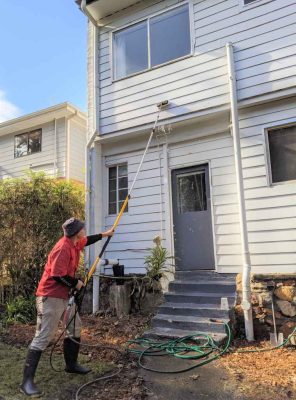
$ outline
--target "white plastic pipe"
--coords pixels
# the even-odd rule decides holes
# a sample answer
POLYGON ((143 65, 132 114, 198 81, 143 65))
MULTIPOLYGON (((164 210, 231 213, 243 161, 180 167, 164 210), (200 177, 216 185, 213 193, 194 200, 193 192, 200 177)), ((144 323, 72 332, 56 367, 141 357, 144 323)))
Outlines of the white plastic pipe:
POLYGON ((230 93, 231 113, 233 138, 236 175, 236 179, 238 194, 239 215, 242 246, 243 269, 242 278, 242 306, 244 314, 245 327, 246 337, 248 341, 254 341, 254 335, 251 301, 251 292, 250 281, 251 267, 247 228, 246 215, 242 170, 239 124, 237 100, 237 94, 235 68, 232 43, 227 43, 226 48, 228 65, 229 81, 230 93))

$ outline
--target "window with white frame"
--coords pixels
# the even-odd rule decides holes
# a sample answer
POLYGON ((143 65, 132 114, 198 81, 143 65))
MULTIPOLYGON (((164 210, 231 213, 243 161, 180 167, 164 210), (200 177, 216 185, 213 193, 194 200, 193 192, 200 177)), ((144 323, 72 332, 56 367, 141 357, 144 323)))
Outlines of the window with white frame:
POLYGON ((14 146, 14 157, 17 158, 27 155, 42 151, 41 150, 42 129, 38 129, 33 131, 28 132, 18 135, 15 136, 14 141, 15 141, 14 146))
POLYGON ((181 58, 191 54, 190 22, 189 9, 189 4, 183 5, 149 18, 148 19, 113 33, 113 75, 114 79, 120 79, 181 58))
POLYGON ((274 129, 270 129, 267 131, 267 135, 269 151, 270 167, 271 179, 272 183, 276 183, 294 180, 296 180, 296 124, 292 126, 281 127, 274 129))
MULTIPOLYGON (((108 180, 108 194, 109 192, 108 201, 108 211, 109 215, 116 214, 119 212, 128 194, 128 175, 127 164, 122 164, 115 166, 109 167, 108 172, 109 175, 108 180)), ((128 205, 124 211, 127 212, 128 210, 128 205)))

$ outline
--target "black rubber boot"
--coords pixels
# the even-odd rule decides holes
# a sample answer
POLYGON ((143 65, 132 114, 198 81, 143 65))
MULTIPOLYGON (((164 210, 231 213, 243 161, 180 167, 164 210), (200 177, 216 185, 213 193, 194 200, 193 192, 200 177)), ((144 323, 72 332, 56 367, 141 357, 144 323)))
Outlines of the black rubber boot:
POLYGON ((69 338, 65 338, 63 343, 64 347, 64 357, 66 365, 65 371, 69 373, 84 374, 88 374, 91 370, 91 369, 80 366, 77 362, 80 345, 79 346, 80 340, 80 338, 76 338, 74 337, 72 338, 76 341, 75 342, 69 338))
POLYGON ((28 352, 24 368, 23 375, 23 381, 20 387, 20 391, 26 395, 29 396, 33 398, 37 398, 42 396, 42 392, 37 388, 34 382, 34 379, 36 371, 42 352, 42 351, 39 350, 29 349, 28 352))

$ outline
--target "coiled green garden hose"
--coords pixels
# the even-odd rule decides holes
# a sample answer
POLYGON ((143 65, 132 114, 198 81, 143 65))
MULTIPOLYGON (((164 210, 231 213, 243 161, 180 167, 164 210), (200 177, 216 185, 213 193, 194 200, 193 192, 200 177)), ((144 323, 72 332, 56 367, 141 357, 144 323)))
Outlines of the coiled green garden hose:
POLYGON ((229 325, 224 322, 220 322, 224 325, 227 337, 224 347, 221 349, 211 336, 203 333, 198 332, 194 334, 186 336, 173 340, 159 342, 148 339, 139 339, 128 341, 127 346, 128 351, 138 355, 138 364, 144 369, 154 372, 171 374, 176 373, 180 373, 188 371, 209 363, 223 355, 228 349, 230 345, 232 337, 231 331, 229 325), (153 369, 143 364, 143 360, 145 356, 166 356, 169 355, 180 359, 193 360, 203 360, 183 369, 166 371, 153 369), (136 348, 130 346, 132 346, 139 346, 136 348))

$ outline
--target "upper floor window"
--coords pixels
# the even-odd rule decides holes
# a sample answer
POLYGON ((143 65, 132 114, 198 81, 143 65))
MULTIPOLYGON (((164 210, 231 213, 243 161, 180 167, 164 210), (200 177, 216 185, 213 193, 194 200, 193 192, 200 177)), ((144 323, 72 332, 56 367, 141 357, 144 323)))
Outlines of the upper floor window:
POLYGON ((285 181, 296 180, 296 125, 291 126, 268 130, 267 134, 268 136, 269 153, 270 159, 270 167, 271 173, 272 183, 284 182, 285 181))
POLYGON ((113 38, 113 53, 114 79, 120 79, 135 74, 183 57, 191 53, 189 5, 187 4, 155 16, 126 28, 115 32, 113 38))
MULTIPOLYGON (((128 194, 128 179, 127 164, 118 165, 113 167, 109 167, 108 190, 109 195, 108 202, 108 211, 109 215, 113 214, 117 214, 120 210, 128 194)), ((128 205, 124 211, 127 212, 128 210, 128 205)))
POLYGON ((31 154, 42 151, 41 150, 42 129, 38 129, 33 131, 28 132, 18 135, 15 136, 14 154, 15 158, 16 158, 31 154))

